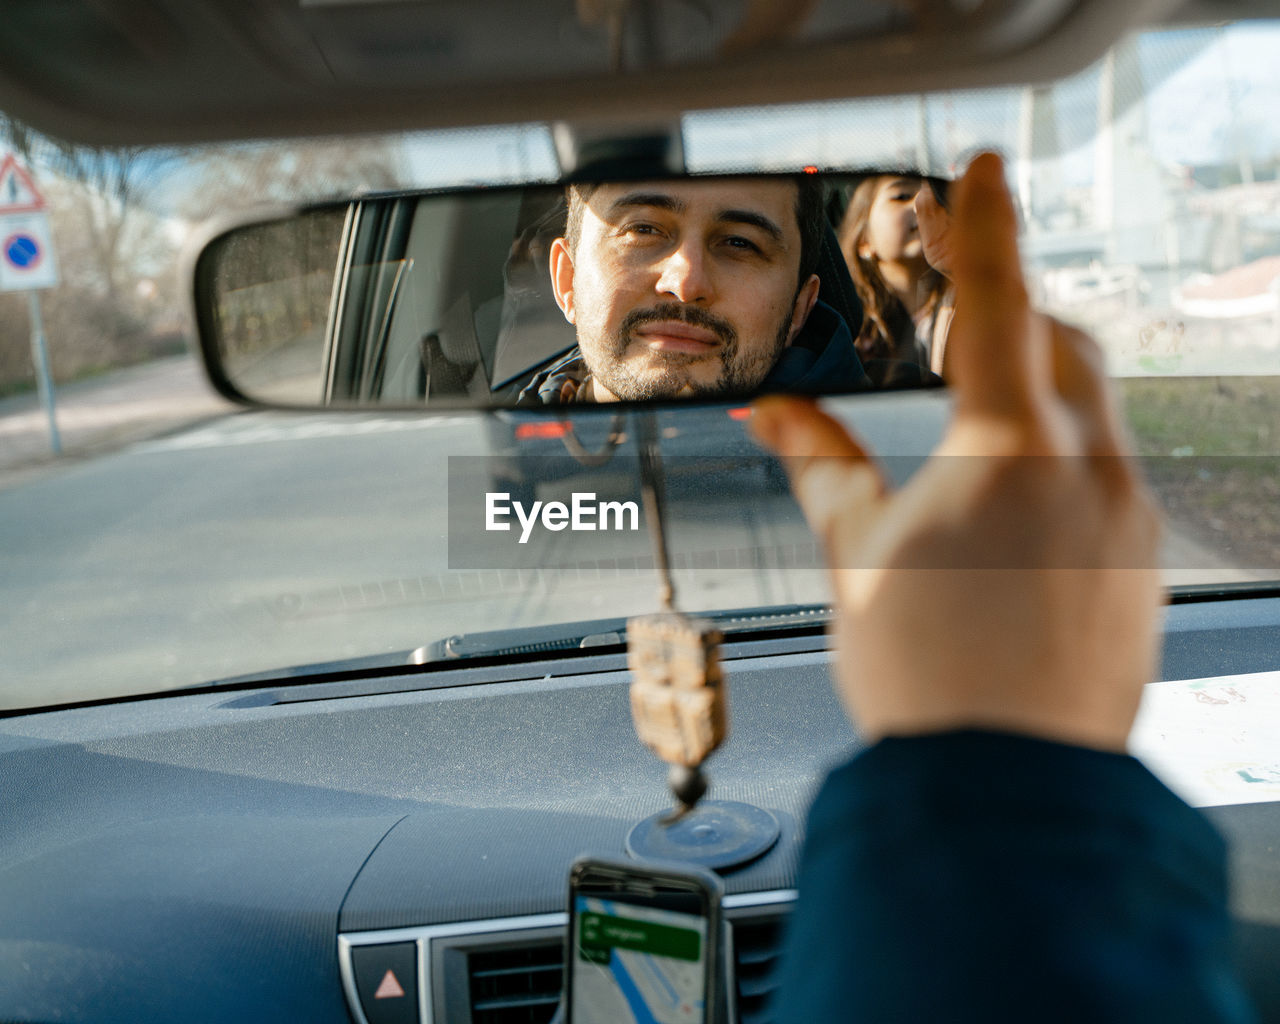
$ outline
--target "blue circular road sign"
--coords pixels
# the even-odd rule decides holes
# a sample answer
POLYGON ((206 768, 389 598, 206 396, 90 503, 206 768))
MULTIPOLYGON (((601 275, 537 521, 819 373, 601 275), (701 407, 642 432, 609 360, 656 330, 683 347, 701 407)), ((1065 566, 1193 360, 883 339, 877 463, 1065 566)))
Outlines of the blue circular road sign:
POLYGON ((39 262, 41 255, 40 245, 34 237, 25 233, 16 233, 4 241, 3 248, 3 255, 6 260, 18 269, 27 269, 33 267, 39 262))

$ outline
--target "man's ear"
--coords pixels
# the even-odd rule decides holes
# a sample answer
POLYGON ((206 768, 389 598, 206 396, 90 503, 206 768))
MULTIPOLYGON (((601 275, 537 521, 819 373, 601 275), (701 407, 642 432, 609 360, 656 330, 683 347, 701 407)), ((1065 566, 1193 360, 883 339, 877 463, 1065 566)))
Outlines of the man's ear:
POLYGON ((793 309, 791 326, 788 336, 787 345, 792 345, 803 327, 817 300, 820 287, 820 279, 817 274, 812 274, 798 292, 793 309))
POLYGON ((549 261, 551 280, 555 300, 570 325, 575 323, 575 312, 573 296, 574 266, 568 244, 564 237, 558 237, 551 245, 549 261))

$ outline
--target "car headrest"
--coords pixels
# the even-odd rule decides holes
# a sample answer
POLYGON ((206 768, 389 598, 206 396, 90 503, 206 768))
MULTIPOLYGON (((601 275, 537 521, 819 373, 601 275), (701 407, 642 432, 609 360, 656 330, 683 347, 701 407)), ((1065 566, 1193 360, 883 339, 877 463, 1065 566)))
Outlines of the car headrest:
MULTIPOLYGON (((848 326, 852 338, 856 339, 863 322, 863 307, 854 287, 852 279, 837 240, 834 229, 828 224, 825 229, 820 249, 817 270, 820 281, 818 299, 833 309, 848 326)), ((831 319, 811 316, 792 344, 820 352, 831 340, 831 319)))
POLYGON ((857 294, 846 262, 833 227, 828 223, 824 231, 817 270, 820 280, 819 299, 831 306, 843 317, 855 339, 859 334, 864 318, 863 305, 857 294))

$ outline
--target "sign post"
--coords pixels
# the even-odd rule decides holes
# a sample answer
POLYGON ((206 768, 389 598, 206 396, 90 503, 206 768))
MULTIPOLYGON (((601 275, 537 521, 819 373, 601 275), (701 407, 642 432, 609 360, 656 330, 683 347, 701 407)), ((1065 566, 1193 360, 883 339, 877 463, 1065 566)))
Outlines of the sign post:
POLYGON ((62 450, 60 435, 57 423, 52 379, 49 369, 39 292, 33 289, 28 291, 29 303, 29 313, 32 334, 31 341, 32 353, 37 379, 37 388, 41 403, 46 412, 49 428, 51 449, 54 455, 60 455, 62 450))
POLYGON ((10 154, 0 164, 0 291, 27 291, 29 299, 32 356, 40 400, 48 418, 51 448, 55 455, 61 454, 61 442, 56 419, 55 400, 44 331, 39 289, 57 287, 58 279, 50 229, 43 199, 30 176, 10 154))

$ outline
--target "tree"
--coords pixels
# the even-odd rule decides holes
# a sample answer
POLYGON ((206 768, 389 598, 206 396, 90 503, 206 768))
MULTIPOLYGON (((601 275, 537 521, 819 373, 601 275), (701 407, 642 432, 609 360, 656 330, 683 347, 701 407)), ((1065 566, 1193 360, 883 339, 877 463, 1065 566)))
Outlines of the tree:
MULTIPOLYGON (((174 158, 174 151, 133 147, 84 147, 43 135, 12 116, 0 113, 0 150, 10 149, 35 175, 46 198, 61 278, 60 286, 42 294, 53 373, 58 379, 146 358, 157 352, 133 282, 140 254, 158 264, 157 245, 165 244, 159 219, 140 201, 152 182, 174 158)), ((21 315, 5 316, 0 323, 0 391, 30 382, 32 378, 24 301, 21 315)))
POLYGON ((110 147, 82 146, 42 135, 8 114, 0 114, 0 143, 8 146, 24 163, 43 174, 50 174, 82 187, 75 192, 79 208, 76 219, 84 234, 91 261, 90 273, 109 300, 117 301, 126 270, 122 265, 121 246, 131 219, 140 205, 138 201, 144 189, 176 156, 172 151, 139 147, 110 147))
POLYGON ((275 142, 213 147, 187 155, 191 166, 201 168, 179 209, 191 219, 202 219, 248 204, 270 201, 295 201, 402 187, 405 183, 396 142, 379 139, 363 139, 354 145, 350 139, 320 139, 283 143, 275 142))
MULTIPOLYGON (((92 369, 138 361, 179 346, 186 331, 186 283, 180 279, 178 234, 174 230, 174 214, 191 221, 267 200, 313 199, 361 190, 394 188, 404 181, 394 141, 337 139, 170 148, 80 146, 42 134, 0 111, 0 150, 11 149, 36 175, 47 198, 63 284, 45 294, 46 322, 55 377, 64 378, 92 369)), ((11 316, 0 311, 0 390, 31 380, 24 313, 13 307, 11 316)))

